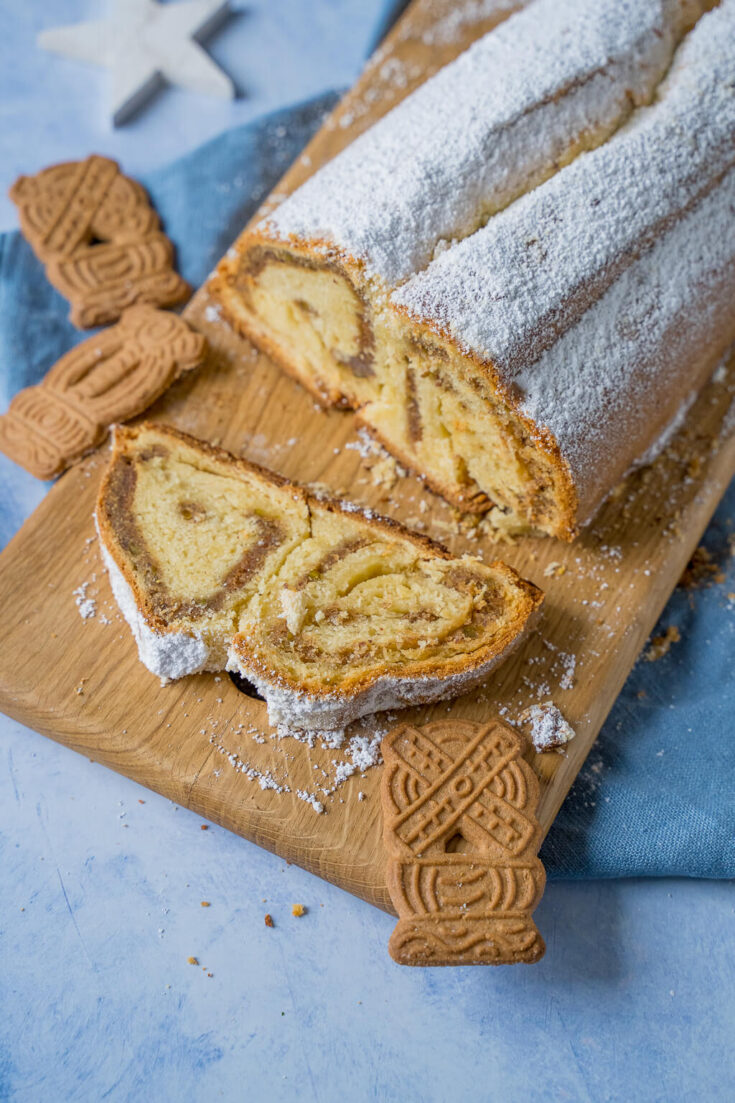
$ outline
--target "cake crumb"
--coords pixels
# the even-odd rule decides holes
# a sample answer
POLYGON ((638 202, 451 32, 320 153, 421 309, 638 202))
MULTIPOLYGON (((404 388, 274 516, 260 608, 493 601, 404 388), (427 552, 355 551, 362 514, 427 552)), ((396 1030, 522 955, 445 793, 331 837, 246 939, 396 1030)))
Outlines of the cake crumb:
POLYGON ((679 629, 674 625, 669 625, 663 635, 659 635, 652 638, 650 645, 644 653, 644 661, 651 662, 657 661, 667 654, 672 644, 680 642, 681 636, 679 629))
POLYGON ((269 912, 264 915, 264 920, 266 927, 273 928, 274 926, 274 922, 272 917, 269 912))
POLYGON ((197 958, 193 956, 189 956, 187 959, 188 964, 193 965, 198 965, 199 963, 197 958))
POLYGON ((723 581, 725 576, 707 548, 700 544, 695 550, 677 584, 679 587, 690 590, 698 588, 712 581, 718 582, 723 581))
POLYGON ((300 904, 294 904, 292 907, 292 916, 297 917, 302 917, 306 913, 306 909, 304 905, 300 904))
POLYGON ((211 906, 211 903, 208 901, 201 901, 201 907, 203 907, 207 908, 211 906))
POLYGON ((404 477, 406 472, 396 460, 379 442, 374 439, 364 427, 359 427, 357 434, 358 440, 349 442, 345 445, 345 449, 357 451, 366 464, 369 471, 373 485, 383 488, 387 491, 393 489, 399 477, 404 477))
POLYGON ((576 734, 574 730, 552 700, 540 704, 531 706, 522 713, 520 719, 521 723, 530 725, 530 738, 535 750, 540 753, 563 748, 576 734))

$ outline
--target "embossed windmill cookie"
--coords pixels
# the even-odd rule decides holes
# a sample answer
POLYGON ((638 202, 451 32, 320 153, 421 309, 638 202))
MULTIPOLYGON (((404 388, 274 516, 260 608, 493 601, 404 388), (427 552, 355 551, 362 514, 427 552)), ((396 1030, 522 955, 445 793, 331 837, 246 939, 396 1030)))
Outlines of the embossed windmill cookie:
POLYGON ((126 309, 119 323, 90 338, 68 352, 50 369, 43 381, 16 394, 6 414, 0 417, 0 450, 38 478, 48 479, 61 472, 103 439, 109 425, 140 413, 168 388, 179 375, 201 364, 207 343, 178 316, 143 304, 126 309))
POLYGON ((10 189, 10 197, 18 208, 22 232, 45 267, 50 282, 71 302, 70 320, 82 329, 115 322, 129 306, 140 303, 167 307, 188 298, 192 288, 173 270, 173 245, 161 231, 159 221, 142 186, 122 173, 116 162, 94 154, 83 161, 58 164, 45 169, 33 177, 21 176, 10 189))
POLYGON ((448 965, 534 963, 542 957, 546 946, 531 916, 543 893, 546 875, 537 854, 541 831, 535 815, 540 790, 534 772, 522 757, 523 741, 516 732, 494 719, 485 724, 457 721, 436 721, 420 728, 403 723, 382 741, 385 766, 382 782, 384 840, 389 857, 388 888, 399 918, 388 945, 392 958, 402 965, 448 965))

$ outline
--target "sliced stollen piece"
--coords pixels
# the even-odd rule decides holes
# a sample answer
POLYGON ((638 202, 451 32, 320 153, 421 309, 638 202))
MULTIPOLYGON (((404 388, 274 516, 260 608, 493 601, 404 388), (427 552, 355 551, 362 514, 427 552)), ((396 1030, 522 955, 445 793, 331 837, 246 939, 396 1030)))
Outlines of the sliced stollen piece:
POLYGON ((543 598, 539 590, 501 562, 486 565, 471 557, 453 557, 442 547, 392 521, 367 515, 345 504, 317 498, 276 475, 168 427, 146 424, 116 430, 111 461, 98 497, 97 524, 114 595, 137 640, 141 662, 165 680, 202 670, 231 669, 252 681, 266 699, 270 721, 298 730, 339 729, 357 717, 379 710, 453 697, 481 682, 518 642, 543 598))
POLYGON ((228 666, 253 682, 267 700, 271 721, 298 728, 336 729, 367 713, 454 697, 478 684, 505 658, 540 599, 541 594, 500 561, 487 566, 471 556, 456 558, 439 545, 388 520, 346 510, 343 504, 310 498, 310 536, 288 558, 241 614, 239 632, 233 641, 228 666))

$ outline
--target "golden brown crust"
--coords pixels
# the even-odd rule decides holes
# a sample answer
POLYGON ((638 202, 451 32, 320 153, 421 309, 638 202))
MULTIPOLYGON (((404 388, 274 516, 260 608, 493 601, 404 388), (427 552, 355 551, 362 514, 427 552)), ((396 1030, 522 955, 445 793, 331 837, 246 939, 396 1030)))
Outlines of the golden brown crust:
POLYGON ((235 455, 223 448, 189 434, 175 426, 163 423, 143 421, 131 426, 116 426, 113 457, 118 450, 118 442, 122 445, 133 442, 146 432, 152 431, 158 434, 167 436, 206 455, 211 459, 230 468, 258 476, 280 488, 289 488, 300 494, 305 493, 302 487, 276 472, 257 463, 235 455))

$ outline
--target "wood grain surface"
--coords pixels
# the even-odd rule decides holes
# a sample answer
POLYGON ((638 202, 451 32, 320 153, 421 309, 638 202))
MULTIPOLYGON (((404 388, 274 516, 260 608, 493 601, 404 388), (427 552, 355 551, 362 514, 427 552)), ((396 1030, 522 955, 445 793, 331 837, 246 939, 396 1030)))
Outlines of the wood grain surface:
MULTIPOLYGON (((392 477, 390 463, 361 458, 352 414, 320 411, 300 387, 213 317, 205 290, 186 308, 186 318, 208 336, 211 347, 207 368, 176 384, 149 413, 303 482, 317 483, 426 531, 456 552, 469 551, 490 559, 500 555, 547 592, 540 628, 481 690, 451 703, 401 713, 416 722, 447 716, 480 719, 496 711, 516 723, 527 706, 553 699, 577 732, 564 754, 527 755, 541 780, 540 822, 546 833, 641 648, 735 470, 735 435, 727 432, 735 382, 735 362, 723 367, 692 408, 684 428, 657 464, 629 476, 574 546, 529 539, 499 546, 464 522, 413 477, 392 477)), ((0 707, 11 716, 389 911, 379 800, 380 768, 353 776, 326 798, 343 751, 277 738, 268 725, 263 704, 240 693, 226 676, 199 675, 165 687, 139 663, 131 634, 115 607, 100 560, 91 516, 106 457, 103 449, 64 474, 0 558, 0 602, 3 610, 0 655, 0 707), (83 620, 76 605, 80 587, 96 604, 96 615, 83 620), (323 815, 295 794, 298 789, 324 802, 323 815), (288 787, 289 793, 261 787, 256 773, 288 787)), ((448 0, 416 0, 347 96, 279 186, 280 193, 291 189, 415 86, 490 27, 492 21, 471 22, 448 0)), ((368 732, 387 723, 381 716, 361 728, 368 732)))

